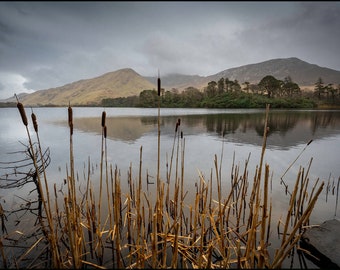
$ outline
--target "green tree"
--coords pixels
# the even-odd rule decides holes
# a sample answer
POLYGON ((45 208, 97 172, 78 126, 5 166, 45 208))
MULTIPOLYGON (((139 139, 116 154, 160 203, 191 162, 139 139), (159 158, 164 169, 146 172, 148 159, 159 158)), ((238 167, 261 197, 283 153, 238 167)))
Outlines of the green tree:
POLYGON ((250 83, 247 81, 246 81, 242 84, 245 85, 244 90, 247 92, 245 93, 249 93, 250 87, 249 89, 250 83))
POLYGON ((338 90, 338 89, 333 87, 333 84, 328 84, 326 87, 327 96, 328 96, 330 92, 331 96, 331 99, 334 104, 335 102, 335 98, 337 94, 338 90))
POLYGON ((267 92, 268 99, 269 98, 274 97, 276 93, 278 93, 280 89, 280 81, 278 80, 274 77, 270 75, 268 75, 263 78, 262 79, 258 84, 260 88, 267 92))
POLYGON ((238 81, 238 80, 235 79, 232 83, 232 89, 234 92, 238 92, 241 91, 241 87, 238 81))
POLYGON ((163 101, 162 99, 163 104, 167 106, 171 106, 171 105, 173 102, 173 93, 171 91, 167 90, 166 92, 165 90, 163 101))
POLYGON ((181 99, 184 106, 189 107, 197 107, 203 99, 203 93, 198 89, 194 87, 188 87, 182 92, 181 97, 182 97, 181 99))
POLYGON ((208 84, 208 85, 205 90, 206 95, 209 97, 214 97, 216 95, 217 91, 217 83, 214 81, 210 81, 208 84))
POLYGON ((176 107, 177 107, 180 102, 181 98, 181 94, 179 90, 175 88, 172 88, 173 100, 173 106, 176 107))
POLYGON ((260 90, 259 86, 257 85, 259 84, 250 84, 249 87, 250 91, 254 94, 258 94, 260 90))
POLYGON ((283 95, 290 97, 295 96, 301 94, 301 90, 298 84, 294 83, 291 78, 290 76, 286 77, 285 77, 282 84, 282 87, 281 87, 283 95))
POLYGON ((318 97, 318 99, 321 99, 322 94, 323 94, 325 89, 323 81, 321 77, 320 76, 315 84, 314 92, 318 97))
POLYGON ((140 93, 139 98, 139 103, 141 107, 156 107, 158 103, 158 94, 156 90, 144 90, 140 93))
POLYGON ((227 77, 225 80, 225 88, 226 92, 232 91, 231 87, 232 81, 230 81, 227 77))
POLYGON ((218 81, 217 85, 217 89, 219 90, 217 90, 218 94, 222 94, 224 91, 225 87, 224 78, 222 78, 218 81))

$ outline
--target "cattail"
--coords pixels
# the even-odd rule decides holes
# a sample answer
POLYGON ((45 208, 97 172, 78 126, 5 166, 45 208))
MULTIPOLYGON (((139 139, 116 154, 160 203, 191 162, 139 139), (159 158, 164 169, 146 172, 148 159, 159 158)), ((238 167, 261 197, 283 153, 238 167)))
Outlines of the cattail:
POLYGON ((69 104, 68 111, 68 120, 70 131, 70 135, 73 135, 73 111, 71 106, 69 104))
POLYGON ((179 127, 181 123, 181 120, 182 119, 178 118, 178 123, 179 127))
POLYGON ((183 132, 181 130, 181 139, 183 139, 183 132))
POLYGON ((106 112, 104 110, 102 113, 102 122, 101 123, 102 127, 106 127, 105 126, 106 112))
POLYGON ((307 147, 311 142, 312 144, 313 139, 311 139, 307 144, 307 147))
POLYGON ((71 123, 73 122, 69 123, 70 131, 70 135, 73 135, 73 123, 71 123))
POLYGON ((37 133, 38 131, 38 126, 37 122, 36 115, 32 112, 31 116, 35 132, 37 133))
POLYGON ((107 136, 107 128, 108 127, 104 126, 104 138, 108 137, 107 136))
POLYGON ((176 124, 175 132, 177 132, 178 128, 178 121, 176 124))
POLYGON ((73 127, 73 113, 72 108, 69 104, 68 109, 68 121, 70 128, 72 124, 73 127))
POLYGON ((159 77, 158 78, 158 96, 160 96, 161 88, 161 81, 159 77))
POLYGON ((28 121, 26 115, 23 104, 19 102, 17 104, 17 109, 18 107, 22 120, 24 125, 26 126, 28 125, 28 121))

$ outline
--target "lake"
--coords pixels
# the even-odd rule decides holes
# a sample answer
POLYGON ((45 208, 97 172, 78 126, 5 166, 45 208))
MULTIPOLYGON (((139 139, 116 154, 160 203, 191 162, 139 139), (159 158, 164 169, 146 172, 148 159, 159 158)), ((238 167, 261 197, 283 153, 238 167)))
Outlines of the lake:
MULTIPOLYGON (((320 196, 310 220, 312 224, 319 224, 326 220, 339 218, 339 207, 336 208, 336 188, 340 174, 340 111, 312 110, 270 110, 268 124, 269 130, 264 160, 270 166, 271 176, 271 196, 273 200, 273 208, 277 209, 273 215, 274 225, 281 216, 281 211, 286 210, 289 199, 281 180, 292 190, 300 167, 308 168, 310 163, 309 175, 311 186, 318 179, 325 182, 325 187, 320 196)), ((160 108, 160 176, 165 182, 167 169, 174 144, 179 139, 175 135, 176 122, 180 119, 180 130, 183 134, 181 149, 184 149, 184 187, 188 192, 187 200, 192 199, 195 194, 190 195, 199 179, 199 172, 208 180, 211 173, 215 173, 214 166, 215 155, 221 167, 222 183, 229 183, 233 163, 242 169, 249 158, 248 169, 250 175, 254 175, 256 167, 260 161, 263 139, 265 110, 257 109, 176 109, 160 108)), ((143 175, 148 174, 154 182, 157 172, 158 134, 157 116, 158 108, 103 108, 73 107, 74 130, 73 135, 73 143, 75 166, 81 180, 90 157, 93 175, 92 180, 99 175, 98 171, 101 156, 102 132, 101 121, 102 111, 106 111, 107 141, 107 157, 108 163, 118 167, 123 179, 126 178, 130 167, 134 178, 138 177, 141 150, 142 148, 143 175)), ((47 169, 47 175, 50 185, 62 186, 67 174, 70 146, 67 108, 32 108, 38 122, 40 139, 43 149, 50 148, 51 162, 47 169)), ((25 149, 21 143, 28 144, 26 129, 22 122, 17 108, 0 108, 1 123, 0 146, 1 176, 4 180, 6 162, 20 160, 20 154, 14 153, 25 149)), ((18 189, 0 189, 1 204, 4 209, 16 208, 30 191, 31 187, 25 186, 18 189)), ((34 131, 29 117, 29 133, 35 138, 34 131)), ((26 113, 30 117, 31 109, 26 107, 26 113)))

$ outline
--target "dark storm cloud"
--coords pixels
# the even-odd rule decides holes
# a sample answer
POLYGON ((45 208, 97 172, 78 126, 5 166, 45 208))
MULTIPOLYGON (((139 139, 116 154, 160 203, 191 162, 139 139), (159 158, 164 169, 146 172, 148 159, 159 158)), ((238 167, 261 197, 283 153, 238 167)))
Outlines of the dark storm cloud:
POLYGON ((339 2, 184 2, 112 2, 108 1, 72 2, 12 2, 0 2, 0 82, 2 86, 0 90, 0 99, 10 97, 16 92, 28 91, 51 88, 82 79, 95 77, 111 71, 128 67, 145 76, 156 76, 159 68, 162 74, 177 73, 207 76, 229 68, 264 61, 269 59, 295 56, 308 62, 340 70, 340 60, 338 55, 340 20, 339 2))
POLYGON ((274 18, 266 20, 250 26, 238 34, 236 39, 241 43, 246 44, 252 44, 254 52, 253 58, 256 54, 263 55, 265 59, 273 58, 296 56, 303 60, 323 66, 335 69, 340 71, 340 57, 338 56, 340 45, 340 20, 338 16, 340 13, 340 7, 339 3, 325 2, 323 4, 311 2, 293 4, 296 5, 294 12, 286 14, 277 10, 268 15, 274 18))

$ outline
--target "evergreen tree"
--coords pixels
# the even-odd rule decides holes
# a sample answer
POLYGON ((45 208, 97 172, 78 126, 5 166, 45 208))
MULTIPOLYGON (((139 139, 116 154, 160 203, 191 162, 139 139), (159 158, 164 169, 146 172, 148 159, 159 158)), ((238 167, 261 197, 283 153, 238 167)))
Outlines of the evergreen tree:
POLYGON ((224 91, 225 87, 224 78, 221 78, 218 82, 217 89, 218 87, 218 94, 222 94, 224 91))
POLYGON ((321 77, 320 76, 315 84, 314 92, 318 97, 318 99, 321 99, 321 95, 324 93, 324 89, 325 90, 323 81, 321 77))

